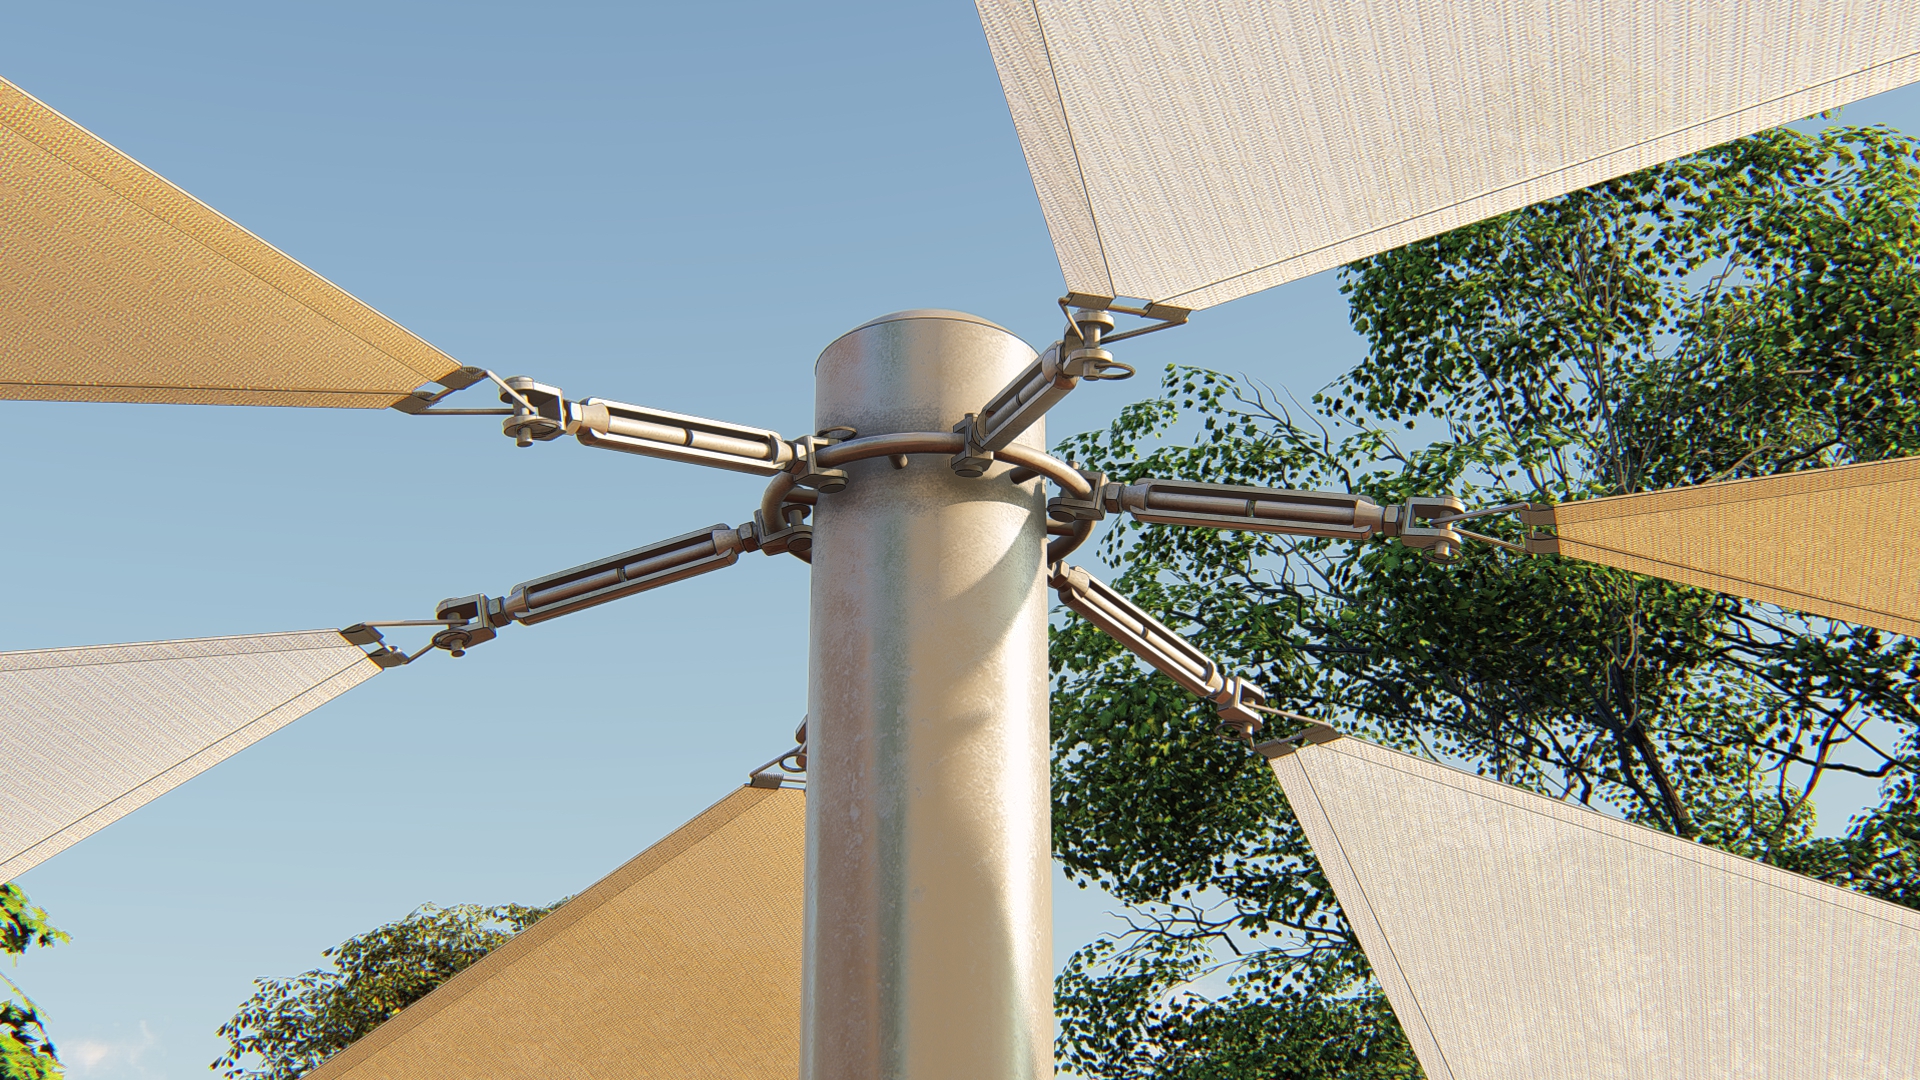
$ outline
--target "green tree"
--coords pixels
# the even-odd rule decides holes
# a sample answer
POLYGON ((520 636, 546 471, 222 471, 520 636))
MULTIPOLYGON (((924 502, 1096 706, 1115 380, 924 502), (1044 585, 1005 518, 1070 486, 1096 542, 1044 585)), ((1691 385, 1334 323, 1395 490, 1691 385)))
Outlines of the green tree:
MULTIPOLYGON (((1920 153, 1912 140, 1884 128, 1770 131, 1348 266, 1341 281, 1368 358, 1306 404, 1210 371, 1170 369, 1162 398, 1129 407, 1109 429, 1069 440, 1064 451, 1119 478, 1155 476, 1362 492, 1383 503, 1450 490, 1474 505, 1582 498, 1920 453, 1920 153)), ((1239 670, 1258 673, 1279 703, 1372 739, 1910 906, 1920 907, 1920 657, 1913 640, 1557 557, 1520 557, 1481 544, 1438 566, 1390 542, 1356 545, 1198 530, 1116 526, 1101 549, 1133 598, 1239 670), (1813 794, 1842 773, 1879 790, 1839 836, 1817 836, 1813 794)), ((1053 635, 1055 850, 1070 874, 1129 903, 1130 930, 1084 948, 1058 982, 1061 1063, 1090 1078, 1395 1077, 1418 1074, 1318 867, 1263 763, 1215 736, 1211 714, 1076 619, 1053 635)), ((1517 540, 1518 528, 1493 518, 1485 530, 1517 540)))
MULTIPOLYGON (((53 1080, 64 1075, 54 1046, 48 1037, 38 1008, 11 980, 2 976, 10 993, 0 1004, 0 1080, 53 1080)), ((12 883, 0 884, 0 950, 15 960, 33 946, 46 947, 69 940, 68 935, 49 924, 45 911, 33 905, 25 893, 12 883)))
POLYGON ((296 1080, 559 906, 564 900, 542 907, 512 904, 489 907, 468 904, 442 908, 427 904, 402 919, 350 939, 321 953, 332 965, 289 978, 255 980, 256 991, 218 1032, 230 1043, 228 1051, 209 1066, 231 1080, 296 1080))

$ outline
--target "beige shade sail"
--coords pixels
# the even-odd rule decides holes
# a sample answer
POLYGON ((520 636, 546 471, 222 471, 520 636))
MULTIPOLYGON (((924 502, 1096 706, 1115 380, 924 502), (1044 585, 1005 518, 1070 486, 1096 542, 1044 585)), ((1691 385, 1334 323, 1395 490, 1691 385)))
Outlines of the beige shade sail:
POLYGON ((0 882, 14 877, 376 674, 380 669, 335 630, 0 653, 0 882))
POLYGON ((443 380, 461 368, 457 362, 9 83, 0 79, 0 398, 16 399, 385 408, 426 382, 443 380))
POLYGON ((307 1080, 547 1080, 556 1076, 577 1080, 726 1080, 796 1076, 799 1060, 805 802, 800 791, 746 787, 721 801, 310 1073, 307 1080))
POLYGON ((1910 0, 1611 0, 1456 0, 1452 2, 1271 0, 975 0, 1070 291, 1201 309, 1920 79, 1920 5, 1910 0))
POLYGON ((1696 1076, 1748 1080, 1899 1080, 1920 1075, 1920 913, 1506 785, 1349 738, 1274 757, 1273 769, 1430 1080, 1647 1080, 1696 1076))
POLYGON ((1920 456, 1562 504, 1551 509, 1560 554, 1901 634, 1920 635, 1920 547, 1911 538, 1914 521, 1920 520, 1920 456))

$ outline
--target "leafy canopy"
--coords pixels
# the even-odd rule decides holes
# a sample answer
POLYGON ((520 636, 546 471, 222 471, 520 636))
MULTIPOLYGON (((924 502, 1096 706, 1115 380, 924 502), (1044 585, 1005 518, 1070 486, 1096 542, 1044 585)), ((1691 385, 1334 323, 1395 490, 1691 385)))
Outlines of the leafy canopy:
MULTIPOLYGON (((1170 368, 1161 398, 1129 407, 1109 429, 1068 440, 1063 451, 1120 479, 1155 476, 1363 493, 1382 503, 1452 491, 1472 506, 1582 498, 1920 453, 1920 153, 1912 140, 1882 127, 1767 132, 1353 264, 1341 276, 1368 358, 1306 404, 1213 371, 1170 368)), ((1390 542, 1355 544, 1127 524, 1111 528, 1101 550, 1130 596, 1234 668, 1262 679, 1277 704, 1328 719, 1349 732, 1907 905, 1920 907, 1920 657, 1912 640, 1557 557, 1519 557, 1480 544, 1440 566, 1390 542), (1817 829, 1814 794, 1837 776, 1879 795, 1840 828, 1817 829)), ((1129 903, 1130 929, 1084 948, 1058 981, 1060 1062, 1082 1075, 1113 1078, 1370 1077, 1418 1073, 1312 854, 1262 761, 1215 737, 1212 715, 1078 619, 1053 634, 1055 851, 1071 875, 1129 903)), ((1518 527, 1493 517, 1485 531, 1517 540, 1518 527)))
MULTIPOLYGON (((54 1046, 48 1037, 38 1008, 10 979, 0 976, 10 994, 0 1002, 0 1080, 53 1080, 64 1075, 54 1046)), ((15 961, 31 947, 47 947, 70 940, 67 934, 49 924, 45 910, 33 905, 25 893, 12 883, 0 884, 0 950, 15 961)))
POLYGON ((542 907, 512 904, 489 907, 468 904, 442 908, 427 904, 400 920, 360 935, 322 952, 332 965, 289 978, 255 980, 255 992, 218 1032, 229 1042, 229 1051, 210 1065, 230 1080, 296 1080, 560 905, 561 901, 542 907))

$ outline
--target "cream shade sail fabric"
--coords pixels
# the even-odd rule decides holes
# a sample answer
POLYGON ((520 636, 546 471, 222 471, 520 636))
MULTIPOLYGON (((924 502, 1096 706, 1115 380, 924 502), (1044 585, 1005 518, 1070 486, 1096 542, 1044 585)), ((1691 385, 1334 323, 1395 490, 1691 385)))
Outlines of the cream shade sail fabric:
POLYGON ((0 882, 10 879, 371 677, 381 669, 332 629, 289 633, 0 653, 0 882))
POLYGON ((1358 740, 1338 739, 1273 759, 1274 771, 1430 1080, 1648 1080, 1694 1076, 1751 1080, 1891 1080, 1920 1076, 1920 913, 1358 740))
POLYGON ((1912 524, 1920 518, 1920 456, 1570 503, 1553 507, 1560 554, 1906 635, 1920 635, 1920 546, 1911 541, 1912 524))
POLYGON ((798 791, 747 787, 732 794, 309 1074, 307 1080, 547 1080, 556 1076, 577 1080, 723 1080, 796 1076, 799 1059, 804 840, 804 795, 798 791))
POLYGON ((382 408, 461 367, 457 362, 14 86, 0 79, 0 398, 22 399, 382 408))
POLYGON ((1351 2, 1347 0, 975 0, 1070 291, 1204 308, 1920 79, 1920 5, 1910 0, 1611 0, 1488 0, 1351 2))

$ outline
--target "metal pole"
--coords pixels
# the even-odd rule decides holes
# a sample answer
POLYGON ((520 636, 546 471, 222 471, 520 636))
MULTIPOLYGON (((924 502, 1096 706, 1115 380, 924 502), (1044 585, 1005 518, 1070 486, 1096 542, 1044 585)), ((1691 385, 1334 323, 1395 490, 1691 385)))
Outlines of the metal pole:
MULTIPOLYGON (((850 486, 819 501, 812 554, 805 946, 801 1077, 811 1080, 1034 1080, 1052 1075, 1050 844, 1043 497, 1038 480, 1014 486, 1001 463, 976 480, 956 476, 943 457, 917 456, 902 470, 884 457, 849 465, 850 486)), ((854 427, 861 436, 904 431, 948 431, 1034 359, 1034 352, 1008 331, 970 315, 912 310, 877 319, 842 336, 823 352, 816 369, 816 425, 854 427)), ((1044 447, 1038 423, 1018 441, 1044 447)))

